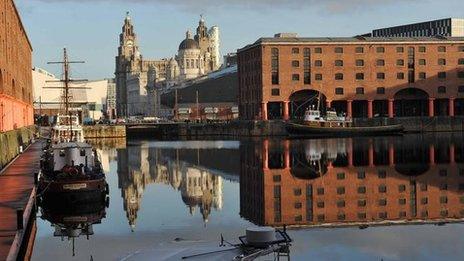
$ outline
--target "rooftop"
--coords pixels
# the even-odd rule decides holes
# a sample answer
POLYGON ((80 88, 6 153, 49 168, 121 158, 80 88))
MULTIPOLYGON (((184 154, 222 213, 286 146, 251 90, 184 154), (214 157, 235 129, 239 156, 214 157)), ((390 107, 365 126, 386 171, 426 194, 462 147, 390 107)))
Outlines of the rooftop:
POLYGON ((448 37, 444 36, 428 37, 374 37, 356 36, 354 37, 266 37, 260 38, 254 43, 246 46, 238 50, 239 52, 250 48, 256 46, 266 44, 290 44, 313 43, 330 43, 328 44, 337 43, 396 43, 419 42, 464 42, 464 37, 448 37))

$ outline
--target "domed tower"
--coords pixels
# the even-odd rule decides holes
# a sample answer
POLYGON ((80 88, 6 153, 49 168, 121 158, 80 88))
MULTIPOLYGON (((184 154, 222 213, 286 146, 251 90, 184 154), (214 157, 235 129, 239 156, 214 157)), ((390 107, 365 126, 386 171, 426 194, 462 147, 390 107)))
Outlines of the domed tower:
POLYGON ((186 38, 180 43, 177 57, 176 57, 179 68, 181 80, 197 78, 199 76, 203 74, 204 62, 201 56, 201 51, 199 46, 197 42, 193 39, 192 39, 190 31, 186 31, 186 38))

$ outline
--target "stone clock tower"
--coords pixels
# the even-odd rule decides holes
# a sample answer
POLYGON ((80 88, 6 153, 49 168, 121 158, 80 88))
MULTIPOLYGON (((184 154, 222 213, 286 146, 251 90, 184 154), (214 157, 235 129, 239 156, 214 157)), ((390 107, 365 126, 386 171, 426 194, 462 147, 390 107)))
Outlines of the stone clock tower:
POLYGON ((116 71, 115 69, 116 85, 117 113, 118 117, 123 117, 127 116, 127 73, 131 71, 132 61, 136 61, 140 59, 140 55, 138 46, 137 39, 131 19, 128 12, 125 19, 119 39, 118 55, 116 58, 116 71))

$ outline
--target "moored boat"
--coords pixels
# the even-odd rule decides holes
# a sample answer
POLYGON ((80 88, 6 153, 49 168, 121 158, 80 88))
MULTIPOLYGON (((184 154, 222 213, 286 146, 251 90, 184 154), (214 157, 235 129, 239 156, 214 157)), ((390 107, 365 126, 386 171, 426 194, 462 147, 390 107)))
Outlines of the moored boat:
POLYGON ((367 127, 353 126, 352 120, 344 116, 340 116, 333 110, 328 110, 326 117, 322 117, 319 110, 306 110, 303 121, 291 122, 287 123, 286 126, 287 131, 293 136, 322 137, 340 137, 359 136, 382 135, 391 135, 404 133, 404 127, 401 125, 365 126, 367 127))

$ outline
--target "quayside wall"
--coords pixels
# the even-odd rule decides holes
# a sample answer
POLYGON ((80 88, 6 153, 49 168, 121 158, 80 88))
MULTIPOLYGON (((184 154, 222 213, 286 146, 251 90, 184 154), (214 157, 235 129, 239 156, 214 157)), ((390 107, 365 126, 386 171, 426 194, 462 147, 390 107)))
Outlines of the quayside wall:
MULTIPOLYGON (((126 133, 128 138, 142 138, 151 137, 165 139, 213 137, 215 136, 226 137, 282 137, 289 136, 285 126, 285 121, 278 120, 272 121, 238 121, 211 123, 177 123, 165 124, 143 125, 126 125, 126 133)), ((464 131, 464 117, 414 117, 408 118, 394 118, 354 119, 355 126, 378 126, 390 124, 402 124, 405 128, 405 132, 460 132, 464 131)))
POLYGON ((7 165, 19 154, 21 150, 21 145, 24 150, 31 143, 38 129, 34 126, 25 127, 18 129, 5 132, 0 132, 0 170, 4 168, 7 165))
POLYGON ((126 137, 126 129, 124 125, 96 125, 94 126, 84 126, 83 129, 85 139, 111 138, 122 138, 126 137))

